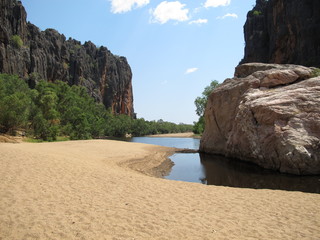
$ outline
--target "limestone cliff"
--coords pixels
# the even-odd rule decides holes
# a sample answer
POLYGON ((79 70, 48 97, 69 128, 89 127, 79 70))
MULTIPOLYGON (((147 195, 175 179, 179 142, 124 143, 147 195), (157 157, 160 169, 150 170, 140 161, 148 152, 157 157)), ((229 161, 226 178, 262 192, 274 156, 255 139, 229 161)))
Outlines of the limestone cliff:
POLYGON ((320 67, 320 33, 319 29, 320 23, 320 0, 257 0, 256 5, 247 15, 247 20, 244 26, 245 40, 246 44, 244 58, 240 63, 245 63, 252 62, 296 64, 307 66, 311 66, 320 67))
POLYGON ((99 102, 102 102, 107 108, 111 108, 114 113, 120 114, 134 115, 133 105, 132 82, 132 74, 131 69, 125 57, 114 56, 106 47, 97 48, 92 42, 88 41, 83 44, 71 38, 67 40, 64 35, 59 33, 53 29, 48 29, 44 31, 40 31, 36 26, 26 21, 26 12, 20 1, 10 0, 1 0, 0 11, 0 73, 17 74, 27 80, 31 86, 34 86, 39 79, 43 79, 53 82, 57 80, 61 80, 67 82, 71 85, 81 85, 87 88, 89 93, 99 102))
POLYGON ((212 92, 209 98, 205 113, 206 128, 201 140, 200 149, 203 152, 219 154, 255 163, 263 167, 293 174, 320 174, 320 77, 316 77, 315 69, 294 65, 287 65, 251 63, 241 65, 236 68, 235 77, 227 80, 212 92))

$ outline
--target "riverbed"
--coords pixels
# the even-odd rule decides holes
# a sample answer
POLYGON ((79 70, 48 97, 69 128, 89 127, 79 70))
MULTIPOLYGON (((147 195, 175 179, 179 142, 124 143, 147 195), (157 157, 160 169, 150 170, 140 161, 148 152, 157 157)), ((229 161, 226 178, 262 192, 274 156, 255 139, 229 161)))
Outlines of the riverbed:
MULTIPOLYGON (((176 153, 170 157, 174 164, 168 176, 165 176, 166 179, 190 182, 195 182, 210 185, 234 187, 242 188, 265 189, 271 189, 308 192, 313 193, 320 193, 320 176, 298 176, 287 174, 283 174, 275 171, 264 169, 254 164, 234 159, 226 158, 222 156, 196 153, 176 153)), ((190 138, 151 137, 134 137, 129 140, 134 142, 179 148, 199 149, 200 139, 190 138)))
POLYGON ((0 239, 162 239, 263 239, 320 239, 320 216, 319 207, 320 195, 306 192, 216 186, 157 178, 150 171, 168 160, 165 159, 174 149, 152 145, 105 140, 88 140, 46 143, 0 143, 0 239))

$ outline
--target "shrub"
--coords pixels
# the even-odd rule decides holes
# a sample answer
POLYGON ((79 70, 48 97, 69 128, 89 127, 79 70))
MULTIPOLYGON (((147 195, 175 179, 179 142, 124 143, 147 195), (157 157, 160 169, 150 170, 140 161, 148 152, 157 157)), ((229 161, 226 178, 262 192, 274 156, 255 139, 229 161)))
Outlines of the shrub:
POLYGON ((5 132, 14 133, 17 129, 26 127, 31 105, 30 91, 27 84, 21 78, 20 80, 18 76, 5 74, 0 74, 0 132, 5 132))
POLYGON ((23 46, 23 42, 20 36, 18 35, 13 35, 11 38, 11 43, 15 48, 19 49, 23 46))
POLYGON ((202 96, 195 99, 196 111, 197 115, 200 117, 198 121, 199 122, 194 122, 193 132, 196 134, 202 134, 204 130, 205 126, 204 114, 205 110, 208 100, 209 96, 216 87, 218 87, 219 83, 217 80, 213 80, 210 84, 210 85, 206 87, 202 93, 202 96))
POLYGON ((73 47, 77 50, 81 49, 82 46, 79 44, 77 44, 73 47))
POLYGON ((63 62, 63 68, 66 70, 68 70, 70 67, 69 63, 63 62))
MULTIPOLYGON (((88 95, 86 88, 77 86, 70 87, 67 83, 59 81, 51 83, 40 80, 32 91, 25 81, 16 76, 5 74, 0 74, 0 132, 7 133, 14 133, 16 130, 25 129, 29 136, 48 141, 56 141, 59 135, 68 136, 72 139, 88 139, 104 136, 102 135, 122 137, 129 133, 137 136, 160 133, 169 133, 191 131, 193 125, 181 124, 175 124, 161 120, 157 121, 147 121, 143 119, 133 119, 126 115, 113 115, 110 110, 106 110, 104 105, 96 103, 93 98, 88 95)), ((29 78, 37 78, 37 73, 32 73, 29 78)))
POLYGON ((253 10, 253 15, 255 16, 259 16, 263 13, 261 11, 255 10, 254 12, 253 10))
POLYGON ((312 77, 316 77, 320 76, 320 68, 314 68, 312 72, 312 77))
POLYGON ((204 132, 205 125, 205 121, 204 116, 201 116, 198 121, 199 122, 194 122, 193 131, 193 133, 197 134, 201 134, 200 135, 204 132))

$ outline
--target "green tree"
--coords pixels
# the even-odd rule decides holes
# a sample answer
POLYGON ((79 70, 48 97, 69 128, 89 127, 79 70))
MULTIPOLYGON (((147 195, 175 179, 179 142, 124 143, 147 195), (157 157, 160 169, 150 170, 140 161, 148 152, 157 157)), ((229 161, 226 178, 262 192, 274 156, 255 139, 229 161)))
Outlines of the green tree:
POLYGON ((0 74, 0 132, 14 134, 17 129, 22 128, 26 128, 27 126, 30 109, 31 103, 30 90, 25 82, 17 76, 13 75, 4 74, 0 74))
POLYGON ((132 135, 135 136, 141 136, 148 135, 149 133, 149 127, 147 122, 142 118, 141 118, 133 121, 132 126, 132 135))
POLYGON ((195 99, 196 112, 199 117, 200 117, 198 121, 194 123, 193 132, 196 134, 202 134, 204 130, 205 126, 204 114, 208 99, 213 90, 219 85, 218 81, 214 80, 210 83, 210 85, 206 87, 202 93, 202 96, 195 99))
POLYGON ((110 136, 119 137, 123 137, 127 134, 131 134, 132 132, 132 118, 126 115, 119 115, 113 116, 109 115, 109 116, 106 123, 107 126, 105 131, 105 135, 110 136))
POLYGON ((201 116, 198 121, 199 122, 195 122, 193 128, 193 132, 196 134, 202 134, 204 130, 205 124, 204 116, 201 116))
POLYGON ((36 76, 32 91, 25 81, 16 76, 0 74, 0 132, 12 132, 21 128, 26 129, 29 134, 37 138, 50 141, 54 141, 60 134, 68 136, 72 139, 86 139, 98 137, 106 135, 111 136, 122 137, 128 134, 139 136, 162 133, 170 133, 190 131, 192 125, 182 124, 177 124, 161 120, 157 121, 147 121, 142 118, 138 119, 133 119, 126 115, 113 115, 110 110, 106 110, 104 105, 95 102, 93 98, 88 95, 87 91, 84 87, 74 86, 71 87, 64 82, 58 81, 51 83, 42 80, 34 73, 29 76, 36 76))
POLYGON ((13 133, 20 128, 24 128, 27 126, 27 122, 29 113, 30 98, 27 94, 18 92, 8 96, 6 96, 0 100, 0 126, 1 132, 8 133, 13 133))
POLYGON ((11 44, 16 48, 19 49, 23 46, 23 42, 20 36, 18 35, 13 35, 10 40, 11 40, 11 44))
POLYGON ((156 121, 147 121, 147 125, 148 133, 144 135, 146 135, 150 134, 148 135, 158 134, 157 126, 156 121))
POLYGON ((203 92, 202 91, 202 96, 195 99, 196 111, 197 115, 200 117, 204 115, 205 108, 208 100, 208 98, 212 91, 219 85, 218 81, 214 80, 210 83, 210 85, 206 87, 205 88, 203 92))
POLYGON ((36 137, 51 141, 55 140, 59 133, 60 127, 60 114, 58 110, 58 97, 55 90, 54 84, 42 81, 35 87, 38 93, 35 99, 34 99, 36 107, 34 119, 33 117, 32 122, 32 126, 36 137))
POLYGON ((58 135, 59 133, 59 128, 57 124, 53 124, 44 117, 41 111, 39 111, 35 116, 33 119, 33 124, 34 136, 37 138, 49 141, 54 141, 58 135))
POLYGON ((68 135, 73 139, 88 139, 94 137, 98 137, 102 135, 105 127, 107 113, 105 107, 101 104, 94 102, 93 98, 89 96, 84 87, 75 86, 69 87, 65 82, 58 81, 55 85, 56 93, 58 97, 58 110, 60 114, 61 118, 61 129, 63 134, 68 135))
POLYGON ((70 138, 73 139, 89 139, 92 137, 90 129, 91 125, 90 127, 89 117, 87 113, 81 112, 81 109, 77 108, 76 111, 78 112, 73 119, 72 130, 70 134, 70 138))

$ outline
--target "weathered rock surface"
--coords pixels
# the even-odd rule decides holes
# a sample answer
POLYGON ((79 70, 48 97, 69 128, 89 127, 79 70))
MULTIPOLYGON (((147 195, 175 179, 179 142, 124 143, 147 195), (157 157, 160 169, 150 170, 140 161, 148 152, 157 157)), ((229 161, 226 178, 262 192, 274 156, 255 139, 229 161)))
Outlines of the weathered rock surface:
POLYGON ((71 39, 66 40, 65 36, 52 29, 41 31, 34 25, 26 21, 26 12, 20 1, 10 0, 1 0, 0 11, 0 73, 17 74, 30 82, 31 87, 40 79, 44 79, 53 82, 57 80, 61 80, 67 82, 71 85, 81 85, 87 88, 89 93, 99 102, 103 103, 107 108, 111 108, 114 113, 126 114, 132 116, 134 116, 132 88, 132 74, 131 69, 125 57, 114 56, 106 47, 97 48, 91 41, 85 42, 82 46, 81 42, 71 39), (15 35, 19 36, 24 44, 20 47, 14 44, 12 37, 15 35))
POLYGON ((220 86, 213 91, 209 98, 205 113, 206 128, 201 140, 200 151, 210 153, 219 154, 252 162, 266 168, 294 174, 320 174, 320 77, 313 77, 313 69, 295 65, 287 65, 252 63, 247 64, 239 65, 236 69, 234 78, 225 80, 220 86))
POLYGON ((313 66, 320 67, 320 33, 319 29, 320 23, 320 0, 257 0, 256 5, 247 15, 247 20, 244 26, 245 40, 246 44, 245 49, 245 55, 241 63, 256 62, 289 64, 297 64, 307 66, 313 66))

